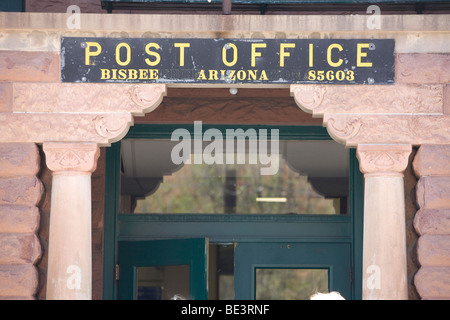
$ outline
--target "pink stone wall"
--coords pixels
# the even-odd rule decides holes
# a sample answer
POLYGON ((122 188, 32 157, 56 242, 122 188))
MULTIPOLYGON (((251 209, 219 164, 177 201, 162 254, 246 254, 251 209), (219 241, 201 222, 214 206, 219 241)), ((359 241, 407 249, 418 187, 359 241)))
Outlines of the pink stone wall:
POLYGON ((450 299, 450 168, 449 164, 450 154, 450 146, 434 145, 421 145, 414 161, 414 169, 419 179, 416 189, 417 195, 417 202, 420 208, 415 216, 414 225, 419 236, 417 247, 417 257, 421 267, 416 274, 414 279, 417 290, 422 299, 450 299))
POLYGON ((38 205, 41 199, 44 190, 41 182, 37 176, 40 166, 40 158, 36 144, 0 144, 0 299, 34 299, 38 286, 38 273, 36 264, 41 256, 41 246, 37 234, 40 218, 38 205))

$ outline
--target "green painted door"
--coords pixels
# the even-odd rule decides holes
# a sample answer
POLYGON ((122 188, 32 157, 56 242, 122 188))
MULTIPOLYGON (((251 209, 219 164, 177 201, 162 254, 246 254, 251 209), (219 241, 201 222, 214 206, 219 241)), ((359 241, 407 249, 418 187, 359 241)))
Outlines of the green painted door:
POLYGON ((348 299, 352 298, 351 283, 351 246, 347 244, 283 242, 267 243, 238 243, 235 248, 235 285, 236 299, 243 300, 257 299, 268 300, 292 300, 297 299, 308 300, 312 293, 320 292, 321 293, 335 291, 339 292, 344 298, 348 299))
MULTIPOLYGON (((331 199, 324 200, 332 204, 333 213, 315 212, 312 206, 318 204, 314 198, 309 198, 308 206, 300 211, 277 211, 265 210, 266 203, 258 202, 261 211, 253 212, 243 210, 232 213, 198 211, 194 208, 186 212, 135 211, 122 211, 119 199, 128 194, 123 191, 130 179, 148 177, 143 175, 124 179, 124 165, 121 159, 130 153, 127 147, 136 142, 168 140, 179 125, 134 125, 124 140, 107 149, 106 167, 107 171, 105 217, 105 260, 104 277, 111 281, 104 281, 104 299, 165 299, 181 293, 186 299, 308 299, 312 292, 338 291, 347 299, 361 299, 363 181, 354 149, 341 151, 343 167, 347 173, 344 196, 331 194, 331 199), (179 291, 164 292, 163 288, 169 288, 170 284, 164 284, 164 274, 177 275, 184 274, 188 280, 179 291), (290 290, 270 289, 272 285, 298 288, 309 287, 301 297, 291 295, 290 290), (113 269, 116 264, 120 265, 120 281, 114 281, 113 269), (231 288, 231 295, 218 293, 223 283, 231 288), (264 295, 269 291, 273 293, 284 292, 283 295, 264 295), (303 277, 310 280, 302 282, 303 277)), ((304 156, 306 165, 322 161, 324 157, 316 156, 308 160, 311 155, 308 146, 316 146, 315 150, 335 147, 325 129, 320 127, 280 126, 280 143, 286 142, 295 147, 295 141, 306 142, 296 149, 299 156, 304 156)), ((201 190, 191 187, 207 179, 196 178, 193 183, 182 180, 176 190, 186 185, 193 190, 201 190)), ((209 126, 204 125, 204 130, 217 127, 224 133, 230 126, 209 126)), ((152 146, 138 146, 132 150, 153 150, 152 146)), ((143 157, 144 164, 159 163, 143 157)), ((249 199, 259 199, 257 194, 245 197, 249 199)), ((194 132, 192 126, 185 125, 188 132, 194 132)), ((329 166, 321 165, 322 170, 328 172, 329 166)), ((220 189, 216 194, 223 194, 223 182, 220 189)), ((316 179, 318 188, 323 180, 316 179)), ((211 187, 202 194, 213 192, 211 187)), ((164 203, 180 203, 174 200, 164 203)), ((260 126, 265 129, 272 127, 260 126)))
POLYGON ((122 300, 157 300, 174 299, 204 300, 208 298, 207 288, 208 238, 192 239, 157 240, 145 241, 119 241, 119 265, 118 298, 122 300))

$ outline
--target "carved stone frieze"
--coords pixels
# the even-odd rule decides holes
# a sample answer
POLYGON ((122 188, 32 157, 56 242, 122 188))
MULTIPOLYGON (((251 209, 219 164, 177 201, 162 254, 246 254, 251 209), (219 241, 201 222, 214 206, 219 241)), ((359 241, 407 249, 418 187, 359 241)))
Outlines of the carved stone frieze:
POLYGON ((165 85, 159 84, 108 84, 86 83, 73 84, 69 83, 18 83, 13 83, 13 93, 14 97, 13 108, 13 112, 45 112, 49 113, 66 112, 76 112, 80 113, 91 112, 129 112, 135 115, 142 115, 155 109, 162 100, 166 92, 165 85))
POLYGON ((357 148, 357 156, 359 160, 361 173, 364 173, 365 177, 370 176, 403 176, 403 172, 406 168, 408 164, 408 159, 412 149, 412 145, 368 145, 360 144, 357 148))
POLYGON ((359 144, 410 144, 414 145, 429 144, 442 144, 446 145, 450 144, 450 116, 442 115, 393 114, 325 114, 324 118, 324 122, 330 135, 337 141, 348 146, 356 146, 359 144))
POLYGON ((54 174, 69 172, 73 173, 76 172, 89 174, 96 170, 97 160, 100 154, 100 149, 96 143, 62 143, 54 142, 56 143, 49 142, 51 143, 44 143, 43 147, 46 157, 46 163, 48 168, 53 171, 54 174))
POLYGON ((429 53, 427 54, 420 53, 410 54, 404 54, 398 53, 396 56, 396 82, 409 83, 450 83, 450 55, 446 54, 429 53))
POLYGON ((117 141, 124 137, 133 121, 133 116, 129 113, 106 113, 102 114, 90 113, 70 113, 66 114, 62 113, 47 114, 43 113, 17 113, 15 114, 0 114, 0 125, 2 128, 2 133, 0 140, 2 143, 11 142, 30 142, 41 143, 49 141, 70 142, 94 142, 104 146, 110 145, 110 143, 117 141))
POLYGON ((100 145, 106 146, 124 137, 133 121, 133 116, 140 116, 152 111, 159 105, 166 93, 166 85, 158 84, 127 84, 63 83, 34 83, 18 82, 13 84, 12 113, 0 113, 0 124, 2 128, 1 142, 27 142, 42 143, 51 141, 66 142, 94 142, 100 145))
POLYGON ((401 85, 354 85, 350 86, 340 85, 296 85, 291 87, 291 92, 300 108, 307 112, 312 113, 314 117, 321 117, 325 114, 334 113, 410 113, 443 114, 444 99, 443 95, 444 89, 443 85, 429 85, 403 84, 401 85))

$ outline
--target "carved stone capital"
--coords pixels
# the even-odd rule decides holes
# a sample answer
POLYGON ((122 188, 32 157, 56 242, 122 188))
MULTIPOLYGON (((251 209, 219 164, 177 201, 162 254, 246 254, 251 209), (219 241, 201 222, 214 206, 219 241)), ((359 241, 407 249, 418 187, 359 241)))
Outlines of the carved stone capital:
POLYGON ((64 143, 51 142, 43 144, 43 149, 45 153, 47 167, 55 174, 91 174, 96 168, 98 158, 100 154, 100 150, 96 143, 64 143))
POLYGON ((409 156, 412 150, 412 145, 366 145, 362 144, 357 146, 357 156, 359 160, 361 173, 364 173, 364 177, 373 176, 403 176, 403 171, 407 168, 409 156))

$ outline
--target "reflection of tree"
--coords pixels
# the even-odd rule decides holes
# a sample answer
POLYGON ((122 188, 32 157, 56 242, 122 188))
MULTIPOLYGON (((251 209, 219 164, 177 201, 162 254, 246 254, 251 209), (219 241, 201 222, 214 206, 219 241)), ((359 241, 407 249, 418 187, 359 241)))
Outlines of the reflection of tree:
POLYGON ((282 158, 280 158, 280 169, 276 175, 260 175, 260 165, 216 165, 196 164, 186 165, 179 171, 169 176, 164 177, 163 182, 155 193, 143 200, 139 200, 135 212, 146 213, 224 213, 225 208, 224 195, 227 169, 236 173, 236 184, 235 188, 236 200, 236 213, 243 214, 257 214, 262 213, 271 214, 310 213, 331 214, 335 213, 332 199, 325 199, 314 191, 308 182, 306 176, 301 176, 289 169, 282 158), (287 202, 257 202, 256 197, 285 197, 287 202))
POLYGON ((328 272, 324 269, 257 269, 256 282, 256 298, 262 300, 309 300, 312 294, 319 292, 328 292, 328 272))

